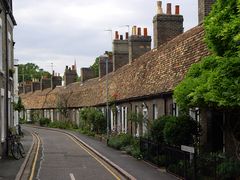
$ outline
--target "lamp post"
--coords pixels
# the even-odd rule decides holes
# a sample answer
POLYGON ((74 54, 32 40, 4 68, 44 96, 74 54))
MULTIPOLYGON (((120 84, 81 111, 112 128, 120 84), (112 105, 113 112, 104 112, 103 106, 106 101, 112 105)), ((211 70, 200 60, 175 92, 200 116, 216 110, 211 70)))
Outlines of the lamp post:
POLYGON ((108 89, 108 63, 109 59, 108 55, 104 54, 105 55, 102 55, 99 57, 101 62, 101 60, 104 60, 106 64, 106 110, 107 126, 107 141, 109 138, 109 109, 108 94, 109 94, 108 89))

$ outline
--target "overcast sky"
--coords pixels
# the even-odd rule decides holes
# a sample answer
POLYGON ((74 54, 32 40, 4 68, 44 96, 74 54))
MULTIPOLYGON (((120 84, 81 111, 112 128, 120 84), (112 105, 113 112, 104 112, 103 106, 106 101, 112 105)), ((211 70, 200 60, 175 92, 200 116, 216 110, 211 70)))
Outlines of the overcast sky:
MULTIPOLYGON (((147 27, 150 35, 152 35, 152 19, 156 12, 156 0, 80 0, 14 0, 14 14, 17 24, 14 31, 14 35, 16 43, 15 48, 15 58, 19 59, 19 63, 24 63, 31 62, 36 64, 46 70, 51 71, 51 63, 53 63, 53 69, 57 72, 63 74, 66 65, 72 65, 76 59, 78 74, 81 67, 88 67, 93 63, 96 57, 102 54, 107 50, 111 50, 111 33, 105 30, 111 29, 113 32, 117 30, 123 33, 128 31, 127 25, 133 26, 134 25, 141 27, 147 27)), ((184 17, 184 27, 185 31, 197 25, 198 20, 197 15, 197 5, 198 0, 163 0, 163 9, 166 13, 166 3, 171 2, 173 13, 175 5, 180 5, 180 12, 184 17)))

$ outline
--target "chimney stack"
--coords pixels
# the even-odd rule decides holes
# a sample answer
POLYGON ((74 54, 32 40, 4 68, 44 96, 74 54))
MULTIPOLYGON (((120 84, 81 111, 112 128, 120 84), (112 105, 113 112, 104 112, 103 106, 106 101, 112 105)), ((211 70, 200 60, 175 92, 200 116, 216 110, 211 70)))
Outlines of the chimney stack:
MULTIPOLYGON (((179 35, 182 33, 183 33, 183 16, 181 15, 179 15, 180 9, 181 8, 177 5, 175 8, 175 14, 172 14, 171 9, 171 3, 167 3, 167 12, 166 14, 162 14, 158 13, 158 14, 154 16, 153 20, 153 24, 154 42, 154 48, 156 48, 161 45, 179 35)), ((161 4, 158 0, 157 4, 158 10, 161 4)))
POLYGON ((95 78, 97 77, 94 71, 90 68, 81 68, 81 82, 83 82, 90 79, 95 78))
POLYGON ((111 58, 108 54, 108 56, 104 57, 106 56, 100 56, 99 59, 100 57, 99 62, 99 78, 100 78, 106 75, 106 67, 107 69, 106 64, 107 59, 108 61, 108 73, 111 73, 113 70, 113 63, 111 58))
POLYGON ((123 40, 123 35, 120 35, 120 40, 123 40))
POLYGON ((126 32, 125 37, 126 40, 128 40, 129 36, 129 34, 130 33, 126 32))
POLYGON ((144 28, 144 37, 147 37, 148 35, 148 33, 147 28, 144 28))
MULTIPOLYGON (((147 36, 147 29, 144 29, 144 35, 143 37, 141 33, 141 29, 139 26, 138 31, 138 36, 134 35, 130 36, 129 41, 129 63, 131 64, 132 61, 137 58, 149 51, 151 50, 151 36, 147 36)), ((134 26, 134 27, 136 30, 136 26, 134 26)))
POLYGON ((171 12, 171 3, 167 3, 167 13, 165 14, 169 15, 173 14, 171 12))
POLYGON ((162 3, 162 1, 157 1, 157 14, 163 14, 162 3))
POLYGON ((175 7, 175 15, 179 15, 180 13, 180 7, 181 6, 177 5, 175 7))
POLYGON ((205 17, 206 16, 210 13, 212 5, 214 4, 215 0, 198 0, 198 20, 200 25, 203 21, 205 17))
POLYGON ((115 40, 118 40, 119 38, 119 36, 118 31, 115 31, 115 40))
POLYGON ((137 30, 137 35, 140 36, 141 36, 141 28, 139 26, 137 30))
POLYGON ((136 28, 138 27, 134 26, 132 28, 132 35, 137 35, 136 30, 136 28))
MULTIPOLYGON (((128 55, 129 57, 128 48, 128 42, 129 36, 128 32, 126 32, 125 39, 124 41, 122 34, 120 40, 114 40, 113 43, 113 71, 115 71, 121 67, 127 64, 128 64, 128 55)), ((133 30, 134 33, 137 30, 133 30)))
MULTIPOLYGON (((75 68, 70 69, 72 68, 69 67, 69 69, 67 65, 64 73, 64 86, 68 86, 66 85, 73 83, 77 81, 77 73, 75 68)), ((74 67, 74 65, 72 66, 74 67)))
POLYGON ((43 90, 49 88, 51 88, 51 79, 47 78, 42 78, 40 84, 40 89, 43 90))

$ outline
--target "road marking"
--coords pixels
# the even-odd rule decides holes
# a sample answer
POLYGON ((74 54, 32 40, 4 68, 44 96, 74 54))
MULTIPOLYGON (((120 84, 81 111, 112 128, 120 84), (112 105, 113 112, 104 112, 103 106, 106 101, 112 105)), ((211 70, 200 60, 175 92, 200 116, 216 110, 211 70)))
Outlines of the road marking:
POLYGON ((75 178, 73 174, 71 172, 70 175, 71 180, 75 180, 75 178))
POLYGON ((32 164, 31 174, 29 178, 29 180, 32 180, 34 175, 34 173, 36 166, 37 159, 39 151, 40 145, 40 140, 37 134, 35 134, 35 136, 37 139, 37 148, 36 153, 34 159, 33 166, 32 164))
POLYGON ((102 162, 98 159, 100 158, 98 158, 90 151, 82 145, 72 137, 71 136, 67 134, 67 136, 71 139, 84 150, 97 161, 107 170, 118 180, 121 180, 121 178, 119 177, 110 169, 102 162))

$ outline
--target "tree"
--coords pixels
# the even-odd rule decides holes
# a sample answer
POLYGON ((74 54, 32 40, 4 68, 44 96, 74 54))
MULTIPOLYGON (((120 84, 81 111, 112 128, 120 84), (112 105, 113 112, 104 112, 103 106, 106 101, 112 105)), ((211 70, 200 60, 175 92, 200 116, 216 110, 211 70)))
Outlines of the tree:
POLYGON ((28 64, 19 64, 18 75, 18 82, 23 82, 23 77, 24 79, 24 81, 31 81, 32 79, 36 79, 40 80, 42 76, 47 77, 51 77, 51 74, 49 72, 42 70, 44 69, 39 69, 39 66, 35 64, 31 63, 26 63, 28 64))
POLYGON ((94 72, 96 77, 97 76, 99 75, 99 57, 95 59, 95 61, 90 67, 94 72))
POLYGON ((205 37, 205 41, 207 42, 209 49, 213 51, 216 55, 221 56, 228 56, 226 57, 235 56, 240 56, 240 19, 240 1, 238 0, 217 0, 215 4, 213 5, 212 10, 209 15, 205 20, 204 23, 205 30, 206 34, 205 37))
POLYGON ((185 79, 175 88, 174 93, 174 97, 181 108, 186 109, 190 107, 208 107, 226 109, 235 109, 240 107, 240 57, 231 58, 227 58, 211 56, 203 59, 200 63, 194 64, 190 69, 185 79))

